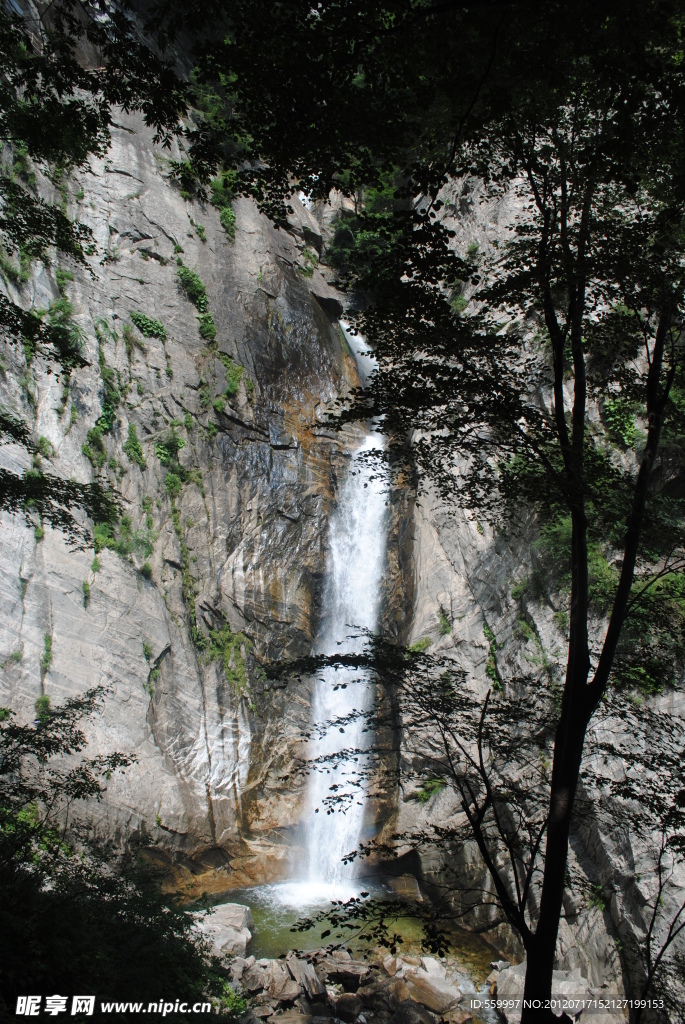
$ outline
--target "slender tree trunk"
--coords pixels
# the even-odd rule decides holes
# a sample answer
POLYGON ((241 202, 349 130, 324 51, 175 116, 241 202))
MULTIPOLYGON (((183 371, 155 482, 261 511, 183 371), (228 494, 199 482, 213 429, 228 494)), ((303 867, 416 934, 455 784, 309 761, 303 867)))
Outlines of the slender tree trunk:
POLYGON ((562 749, 552 786, 550 817, 548 828, 543 882, 539 917, 536 930, 528 945, 522 1023, 549 1021, 559 1022, 552 1012, 543 1008, 552 995, 552 982, 559 923, 562 913, 571 818, 581 763, 586 726, 581 719, 565 723, 562 718, 558 731, 562 749))
POLYGON ((562 913, 571 819, 581 764, 585 735, 592 716, 607 686, 632 584, 643 521, 649 476, 658 450, 664 406, 674 377, 671 368, 663 393, 658 394, 665 342, 671 319, 670 310, 666 310, 659 321, 647 384, 648 438, 635 488, 632 511, 624 541, 624 558, 613 608, 598 667, 592 682, 588 682, 590 666, 587 631, 588 602, 587 535, 582 502, 573 511, 571 619, 568 660, 561 715, 555 738, 549 817, 539 918, 536 931, 527 941, 527 963, 521 1024, 541 1024, 560 1020, 544 1005, 552 996, 552 983, 559 924, 562 913))

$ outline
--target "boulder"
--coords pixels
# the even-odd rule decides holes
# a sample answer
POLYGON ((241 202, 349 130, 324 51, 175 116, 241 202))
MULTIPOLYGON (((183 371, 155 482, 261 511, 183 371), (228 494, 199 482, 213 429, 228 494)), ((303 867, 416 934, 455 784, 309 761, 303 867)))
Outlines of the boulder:
POLYGON ((393 977, 397 973, 398 967, 398 961, 395 956, 387 955, 382 961, 382 965, 383 969, 387 975, 393 977))
POLYGON ((324 983, 317 974, 314 966, 307 961, 298 959, 295 955, 291 954, 286 959, 286 964, 292 977, 302 988, 308 1000, 312 1002, 324 999, 326 995, 326 988, 324 983))
POLYGON ((290 1009, 278 1014, 278 1024, 302 1024, 307 1019, 306 1015, 295 1009, 290 1009))
POLYGON ((267 992, 261 992, 254 1000, 251 1010, 252 1015, 260 1019, 264 1019, 271 1016, 275 1013, 277 1006, 277 1002, 269 998, 267 992))
POLYGON ((399 1005, 407 1000, 412 998, 408 985, 404 979, 395 977, 386 984, 386 989, 388 1001, 390 1008, 394 1010, 399 1005))
POLYGON ((438 1014, 443 1013, 456 1003, 461 997, 461 991, 445 979, 429 975, 422 970, 407 976, 405 980, 411 998, 438 1014))
MULTIPOLYGON (((522 999, 524 990, 526 961, 518 965, 507 968, 497 973, 493 980, 495 986, 494 990, 498 999, 511 1001, 515 1004, 522 999)), ((521 1017, 521 1008, 503 1009, 502 1013, 509 1024, 519 1024, 521 1017)))
POLYGON ((401 1003, 412 998, 410 992, 404 979, 398 977, 390 979, 384 978, 358 988, 357 994, 362 1000, 365 1006, 375 1009, 393 1010, 401 1003))
POLYGON ((446 969, 439 961, 432 957, 421 957, 421 969, 426 972, 429 976, 442 979, 446 979, 446 969))
POLYGON ((311 1024, 318 1019, 292 1008, 291 1009, 284 1012, 279 1012, 277 1018, 276 1017, 278 1024, 311 1024))
POLYGON ((252 966, 255 962, 255 957, 245 958, 237 956, 232 959, 230 966, 230 970, 233 982, 238 984, 245 970, 252 966))
POLYGON ((327 978, 334 982, 342 984, 347 991, 356 990, 369 973, 370 967, 362 961, 352 960, 348 953, 347 958, 326 957, 320 960, 318 964, 319 968, 325 972, 327 978))
POLYGON ((294 1002, 302 993, 302 989, 299 983, 293 979, 285 966, 277 961, 271 961, 266 970, 265 988, 271 998, 284 1002, 294 1002))
POLYGON ((395 1010, 388 1024, 437 1024, 436 1018, 431 1012, 421 1005, 410 999, 400 1003, 395 1010))
MULTIPOLYGON (((593 992, 586 977, 582 976, 579 967, 571 971, 553 971, 552 998, 574 1000, 593 999, 593 992)), ((524 990, 526 963, 525 961, 515 966, 506 968, 498 973, 496 979, 496 995, 498 999, 517 1001, 522 999, 524 990)), ((620 1024, 624 1019, 620 1010, 601 1010, 594 1013, 589 1009, 581 1015, 581 1021, 602 1021, 602 1024, 620 1024)), ((516 1009, 506 1009, 502 1011, 509 1024, 519 1024, 521 1017, 521 1008, 516 1009)))
POLYGON ((473 1016, 469 1011, 457 1006, 448 1011, 443 1017, 443 1020, 447 1022, 447 1024, 466 1024, 474 1020, 473 1016))
POLYGON ((333 1005, 335 1016, 341 1020, 350 1024, 356 1020, 363 1009, 363 1004, 361 998, 354 993, 348 992, 344 992, 334 1000, 333 1005))
POLYGON ((268 982, 268 961, 262 962, 258 961, 245 970, 241 978, 241 983, 244 989, 250 993, 255 993, 263 990, 268 982))
POLYGON ((249 907, 239 904, 226 903, 217 905, 209 912, 202 912, 195 914, 196 920, 196 928, 210 940, 213 952, 218 956, 239 954, 244 953, 252 935, 250 928, 255 927, 249 907))

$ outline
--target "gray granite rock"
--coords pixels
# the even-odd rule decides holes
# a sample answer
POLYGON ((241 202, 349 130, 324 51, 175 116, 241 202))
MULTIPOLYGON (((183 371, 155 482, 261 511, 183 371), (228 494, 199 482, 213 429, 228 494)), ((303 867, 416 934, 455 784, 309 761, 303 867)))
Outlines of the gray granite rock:
POLYGON ((324 981, 320 978, 312 964, 291 954, 286 958, 286 964, 293 979, 302 987, 307 998, 311 1002, 320 1001, 326 997, 326 987, 324 981))
MULTIPOLYGON (((89 271, 74 265, 66 290, 84 339, 85 367, 72 373, 68 390, 40 352, 28 370, 21 347, 11 347, 0 382, 0 403, 53 445, 43 470, 84 483, 96 479, 119 493, 134 536, 146 538, 126 557, 105 548, 94 565, 92 543, 76 549, 48 526, 40 543, 22 514, 1 516, 0 549, 4 569, 0 589, 0 697, 28 721, 37 697, 46 693, 55 705, 98 683, 106 688, 103 713, 87 724, 90 755, 122 750, 137 758, 125 775, 113 775, 102 803, 87 811, 106 835, 150 837, 156 859, 173 854, 178 883, 209 889, 217 866, 225 873, 214 888, 285 874, 287 853, 275 828, 296 824, 300 806, 299 788, 275 782, 292 761, 308 712, 308 687, 266 691, 259 663, 309 652, 318 614, 328 520, 345 454, 360 433, 339 436, 317 430, 328 405, 357 381, 355 367, 320 300, 335 295, 317 269, 309 279, 297 271, 306 231, 318 232, 317 222, 296 200, 292 231, 276 231, 248 200, 236 200, 236 242, 229 242, 216 209, 184 198, 167 177, 168 159, 180 156, 157 149, 140 117, 119 113, 115 119, 110 150, 66 180, 68 213, 91 228, 98 249, 89 271), (104 401, 99 358, 113 370, 122 394, 113 431, 104 438, 107 461, 97 472, 82 451, 104 401), (245 685, 230 683, 219 658, 209 659, 193 641, 195 627, 205 634, 226 627, 250 641, 237 656, 245 661, 245 685), (197 311, 179 285, 177 258, 204 281, 217 335, 214 349, 199 336, 197 311), (165 483, 167 470, 154 448, 172 424, 185 445, 178 456, 190 479, 172 505, 165 483), (131 310, 163 323, 167 338, 142 335, 131 323, 131 310), (142 468, 122 450, 135 427, 146 463, 142 468), (245 368, 232 394, 225 395, 229 367, 245 368), (42 674, 40 664, 46 636, 52 639, 52 665, 42 674), (84 581, 91 588, 84 607, 84 581)), ((45 309, 60 296, 53 267, 37 264, 16 301, 45 309)), ((2 465, 21 473, 32 462, 26 448, 2 446, 2 465)), ((38 170, 38 188, 47 200, 53 199, 54 187, 38 170)))
POLYGON ((277 961, 272 961, 267 968, 267 975, 265 989, 272 998, 282 1002, 294 1002, 302 993, 302 987, 293 979, 284 965, 277 961))
POLYGON ((461 991, 445 978, 422 971, 418 971, 407 976, 405 980, 411 998, 420 1003, 428 1009, 439 1014, 444 1012, 457 1003, 461 997, 461 991))
MULTIPOLYGON (((197 919, 196 926, 199 931, 210 940, 213 952, 218 956, 231 955, 243 953, 252 937, 251 929, 254 925, 250 909, 245 905, 227 903, 218 905, 209 913, 205 912, 194 915, 197 919)), ((241 965, 244 971, 247 961, 243 961, 241 965)))
MULTIPOLYGON (((564 1012, 575 1019, 579 1019, 583 1024, 587 1021, 602 1021, 606 1024, 624 1024, 625 1018, 621 1009, 594 1009, 592 1005, 597 995, 579 969, 568 971, 553 971, 552 997, 557 1003, 557 1016, 564 1012)), ((526 964, 524 960, 521 964, 503 969, 497 976, 495 994, 497 999, 519 1003, 523 999, 526 964)), ((505 1007, 502 1011, 509 1024, 518 1024, 521 1019, 521 1006, 513 1008, 505 1007)), ((605 998, 611 995, 618 997, 618 991, 615 987, 612 991, 605 989, 603 993, 605 998)))
POLYGON ((362 1012, 364 1004, 357 994, 349 992, 344 992, 337 997, 333 1002, 333 1009, 336 1017, 348 1024, 352 1024, 359 1016, 362 1012))

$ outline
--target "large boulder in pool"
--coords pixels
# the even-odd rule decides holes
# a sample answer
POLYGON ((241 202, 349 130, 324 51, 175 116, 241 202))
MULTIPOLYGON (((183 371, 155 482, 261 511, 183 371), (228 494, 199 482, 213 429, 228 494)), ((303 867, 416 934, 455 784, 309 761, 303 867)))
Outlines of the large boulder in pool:
POLYGON ((208 912, 200 912, 193 915, 196 919, 195 927, 211 942, 213 953, 218 956, 241 954, 245 952, 247 945, 253 936, 250 930, 254 925, 250 908, 240 904, 227 903, 217 905, 208 912))

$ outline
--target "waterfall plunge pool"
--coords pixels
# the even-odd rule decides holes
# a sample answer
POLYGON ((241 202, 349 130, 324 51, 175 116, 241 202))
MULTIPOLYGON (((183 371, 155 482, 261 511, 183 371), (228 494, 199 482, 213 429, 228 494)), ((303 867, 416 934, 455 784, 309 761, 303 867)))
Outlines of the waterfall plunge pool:
MULTIPOLYGON (((398 894, 382 881, 356 878, 337 886, 312 886, 309 882, 287 881, 232 890, 216 902, 228 901, 249 906, 254 920, 253 936, 244 955, 276 959, 291 950, 312 951, 330 944, 342 944, 361 959, 370 960, 376 944, 363 940, 356 927, 345 930, 322 921, 306 931, 292 931, 293 926, 302 918, 311 918, 328 909, 338 900, 347 900, 364 892, 375 900, 396 899, 398 894)), ((490 998, 490 990, 485 981, 498 954, 480 937, 457 927, 447 929, 448 941, 446 958, 453 980, 468 1000, 472 997, 490 998)), ((429 955, 421 944, 423 932, 421 922, 411 915, 411 903, 407 900, 407 915, 391 923, 390 931, 400 937, 396 953, 406 956, 429 955)), ((498 1024, 500 1019, 495 1010, 472 1011, 474 1024, 498 1024)))
MULTIPOLYGON (((293 926, 302 918, 313 918, 322 911, 330 909, 335 901, 345 901, 364 892, 375 900, 397 899, 397 893, 381 881, 357 878, 341 885, 313 886, 308 882, 286 881, 231 890, 216 902, 229 902, 249 905, 254 921, 253 936, 245 954, 274 959, 292 949, 311 951, 331 943, 341 943, 363 958, 373 951, 374 945, 358 935, 359 925, 345 930, 322 921, 306 931, 292 931, 293 926)), ((499 954, 480 937, 460 928, 455 927, 448 930, 449 947, 448 956, 473 987, 480 988, 491 970, 491 963, 499 954)), ((411 903, 407 900, 407 915, 390 924, 390 932, 400 935, 399 954, 428 955, 421 947, 422 923, 411 915, 411 903)))

